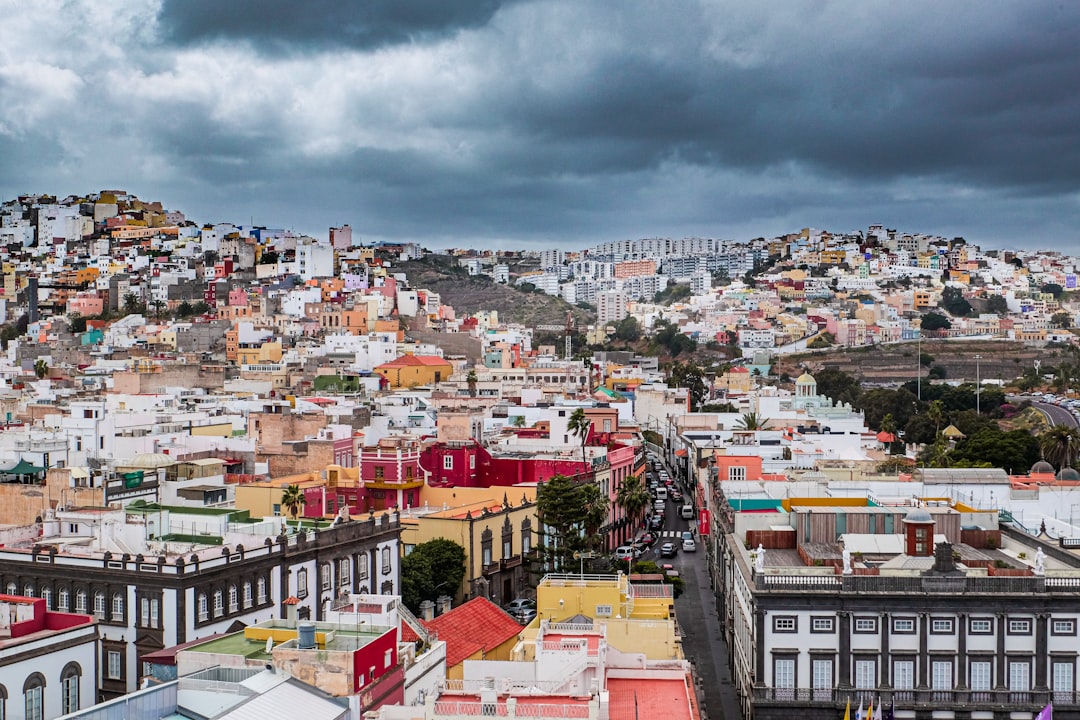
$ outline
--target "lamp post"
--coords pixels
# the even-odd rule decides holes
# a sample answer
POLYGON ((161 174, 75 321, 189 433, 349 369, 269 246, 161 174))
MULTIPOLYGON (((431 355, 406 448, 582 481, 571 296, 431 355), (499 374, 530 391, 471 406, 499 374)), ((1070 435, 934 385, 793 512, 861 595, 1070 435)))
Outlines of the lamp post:
POLYGON ((976 391, 977 413, 981 415, 981 386, 980 367, 981 355, 979 354, 974 355, 976 361, 977 381, 976 391))
POLYGON ((917 338, 917 347, 918 347, 916 359, 917 389, 917 397, 921 402, 921 327, 917 338))

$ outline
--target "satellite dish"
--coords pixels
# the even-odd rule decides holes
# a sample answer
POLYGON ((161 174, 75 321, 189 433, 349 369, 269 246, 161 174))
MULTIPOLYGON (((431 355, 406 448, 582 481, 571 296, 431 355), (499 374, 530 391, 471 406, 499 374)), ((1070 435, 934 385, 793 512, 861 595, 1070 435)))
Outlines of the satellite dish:
POLYGON ((270 654, 272 650, 274 644, 274 640, 272 636, 267 638, 265 649, 265 653, 270 654))

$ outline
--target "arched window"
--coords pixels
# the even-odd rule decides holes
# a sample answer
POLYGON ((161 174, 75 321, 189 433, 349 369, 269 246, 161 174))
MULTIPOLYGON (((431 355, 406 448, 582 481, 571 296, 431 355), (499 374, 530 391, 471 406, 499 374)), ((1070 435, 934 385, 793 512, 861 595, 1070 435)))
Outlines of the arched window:
POLYGON ((105 619, 105 594, 101 591, 95 591, 94 596, 94 615, 100 620, 105 619))
POLYGON ((86 591, 81 589, 77 591, 76 596, 75 612, 83 614, 87 613, 87 595, 86 591))
POLYGON ((41 596, 45 601, 47 610, 53 610, 52 597, 52 589, 44 586, 41 590, 41 596))
POLYGON ((123 595, 120 593, 114 593, 112 596, 112 621, 122 621, 124 618, 124 610, 123 595))
POLYGON ((229 612, 234 613, 238 611, 238 595, 236 585, 230 585, 228 591, 229 612))
POLYGON ((43 707, 43 691, 46 683, 45 678, 41 673, 35 672, 28 677, 23 687, 25 712, 24 716, 26 720, 43 720, 44 716, 43 707))
POLYGON ((70 607, 69 602, 69 591, 65 588, 61 588, 58 593, 58 603, 57 610, 64 612, 68 612, 70 607))
POLYGON ((358 567, 357 574, 359 580, 366 580, 368 577, 368 567, 369 561, 367 553, 364 553, 359 555, 357 559, 358 567))
POLYGON ((339 562, 339 586, 344 587, 350 585, 351 581, 350 567, 351 565, 349 558, 342 558, 339 562))
POLYGON ((23 596, 31 598, 35 597, 35 593, 34 588, 32 584, 26 584, 24 587, 24 591, 23 596))
POLYGON ((215 590, 213 594, 214 612, 214 617, 220 617, 224 612, 223 594, 221 590, 215 590))
POLYGON ((243 586, 243 607, 246 609, 252 607, 252 587, 250 581, 244 581, 243 586))
POLYGON ((14 582, 9 582, 6 587, 6 594, 13 596, 17 596, 18 592, 17 584, 14 582))
POLYGON ((61 714, 72 713, 80 709, 80 684, 82 672, 78 663, 72 662, 67 664, 61 674, 61 714))
POLYGON ((198 621, 203 622, 208 619, 208 614, 207 597, 205 593, 199 593, 197 600, 198 621))
POLYGON ((266 579, 261 577, 257 581, 257 602, 261 605, 267 602, 266 579))

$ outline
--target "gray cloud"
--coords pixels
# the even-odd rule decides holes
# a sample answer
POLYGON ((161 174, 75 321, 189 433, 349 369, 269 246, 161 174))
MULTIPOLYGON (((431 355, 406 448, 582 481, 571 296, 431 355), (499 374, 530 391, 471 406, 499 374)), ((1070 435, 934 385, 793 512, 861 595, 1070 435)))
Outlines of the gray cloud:
POLYGON ((957 234, 993 243, 1075 245, 1080 193, 1080 97, 1071 90, 1080 74, 1080 5, 908 3, 782 3, 763 7, 737 2, 658 4, 538 0, 526 3, 216 3, 164 0, 159 11, 134 1, 107 15, 80 4, 75 23, 60 24, 48 10, 19 15, 15 45, 0 48, 0 192, 85 192, 108 184, 168 203, 199 220, 248 220, 314 232, 347 221, 366 236, 458 244, 565 243, 644 235, 754 236, 813 226, 844 230, 879 222, 911 230, 957 234))

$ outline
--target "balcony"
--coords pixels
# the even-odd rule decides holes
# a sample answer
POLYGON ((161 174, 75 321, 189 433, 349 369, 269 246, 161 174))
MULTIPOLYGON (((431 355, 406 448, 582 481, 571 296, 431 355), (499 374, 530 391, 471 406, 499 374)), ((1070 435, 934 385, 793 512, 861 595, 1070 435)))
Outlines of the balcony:
POLYGON ((1050 702, 1059 707, 1075 707, 1080 705, 1080 692, 989 690, 984 691, 919 689, 915 690, 897 690, 889 688, 863 689, 826 689, 757 687, 753 689, 754 704, 773 705, 832 705, 841 713, 849 699, 854 705, 861 701, 887 704, 894 704, 898 707, 922 709, 947 709, 951 706, 996 706, 1018 711, 1038 711, 1050 702))

